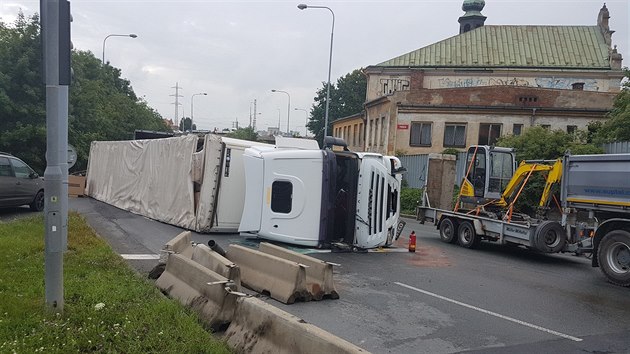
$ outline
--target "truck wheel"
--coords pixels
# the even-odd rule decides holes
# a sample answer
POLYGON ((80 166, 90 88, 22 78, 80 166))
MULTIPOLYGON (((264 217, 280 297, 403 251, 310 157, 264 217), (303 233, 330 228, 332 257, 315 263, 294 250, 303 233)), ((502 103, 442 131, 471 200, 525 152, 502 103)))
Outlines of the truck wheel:
POLYGON ((468 221, 462 221, 458 228, 458 242, 462 247, 472 249, 477 247, 480 241, 479 237, 476 233, 474 227, 472 223, 468 221))
POLYGON ((610 282, 617 285, 626 287, 630 286, 630 233, 622 230, 613 230, 605 235, 600 242, 598 250, 598 257, 601 270, 610 282))
POLYGON ((457 224, 452 218, 446 218, 441 221, 439 231, 441 240, 446 243, 454 243, 457 239, 456 235, 457 233, 457 224))
POLYGON ((555 221, 546 220, 539 224, 535 232, 533 243, 533 245, 538 250, 545 253, 556 253, 561 251, 565 247, 567 238, 566 233, 561 224, 555 221))

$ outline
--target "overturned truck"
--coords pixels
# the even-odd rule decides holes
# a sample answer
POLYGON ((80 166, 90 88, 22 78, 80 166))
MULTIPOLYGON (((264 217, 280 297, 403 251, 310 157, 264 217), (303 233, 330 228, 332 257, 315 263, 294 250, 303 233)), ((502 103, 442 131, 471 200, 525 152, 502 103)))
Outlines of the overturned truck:
POLYGON ((371 153, 357 153, 346 150, 344 141, 329 138, 327 148, 322 151, 314 140, 277 137, 276 146, 207 134, 202 138, 192 135, 174 138, 92 143, 88 168, 86 194, 96 199, 143 216, 199 232, 245 232, 267 239, 306 246, 328 247, 337 245, 352 247, 359 249, 390 245, 400 234, 399 219, 401 173, 403 169, 398 158, 371 153), (341 146, 344 151, 333 151, 334 144, 341 146))

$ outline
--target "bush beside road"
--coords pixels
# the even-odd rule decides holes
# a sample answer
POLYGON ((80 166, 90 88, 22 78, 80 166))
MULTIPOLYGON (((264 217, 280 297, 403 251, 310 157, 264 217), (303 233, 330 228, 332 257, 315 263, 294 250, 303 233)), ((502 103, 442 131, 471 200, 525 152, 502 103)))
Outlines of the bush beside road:
POLYGON ((69 218, 68 251, 64 257, 64 268, 65 306, 63 315, 56 315, 46 311, 44 300, 44 229, 42 216, 26 218, 6 223, 0 223, 0 258, 2 262, 0 269, 0 326, 0 352, 86 352, 90 351, 136 353, 157 352, 208 353, 230 353, 228 347, 220 340, 211 336, 200 324, 198 317, 172 300, 166 298, 148 281, 141 278, 129 268, 121 258, 113 252, 104 240, 100 239, 79 215, 72 212, 69 218))

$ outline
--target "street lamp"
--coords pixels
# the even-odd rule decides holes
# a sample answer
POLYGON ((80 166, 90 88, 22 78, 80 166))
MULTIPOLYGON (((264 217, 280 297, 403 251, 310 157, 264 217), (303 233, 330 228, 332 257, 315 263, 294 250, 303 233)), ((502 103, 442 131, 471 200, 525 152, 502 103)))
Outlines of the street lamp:
MULTIPOLYGON (((290 105, 290 95, 289 93, 285 91, 272 89, 271 92, 279 92, 287 94, 288 98, 287 118, 287 134, 289 133, 289 129, 290 105)), ((279 128, 280 130, 280 125, 279 128)))
POLYGON ((308 111, 306 109, 298 108, 294 108, 294 110, 298 110, 306 112, 305 113, 306 118, 305 123, 305 137, 308 137, 308 130, 307 126, 308 122, 308 111))
POLYGON ((137 35, 135 34, 111 34, 107 36, 106 36, 103 41, 102 59, 102 63, 105 64, 105 48, 106 40, 110 37, 124 37, 137 38, 137 35))
POLYGON ((208 94, 204 92, 202 93, 196 93, 191 96, 191 125, 190 127, 192 132, 193 128, 193 109, 194 97, 200 95, 206 95, 208 94))
POLYGON ((324 137, 328 136, 327 135, 329 116, 329 109, 330 87, 331 66, 332 60, 333 40, 335 16, 333 11, 329 7, 323 6, 315 6, 303 4, 299 4, 297 7, 301 10, 308 9, 306 8, 311 8, 326 9, 330 11, 332 15, 332 23, 331 36, 329 58, 328 76, 325 114, 324 137))

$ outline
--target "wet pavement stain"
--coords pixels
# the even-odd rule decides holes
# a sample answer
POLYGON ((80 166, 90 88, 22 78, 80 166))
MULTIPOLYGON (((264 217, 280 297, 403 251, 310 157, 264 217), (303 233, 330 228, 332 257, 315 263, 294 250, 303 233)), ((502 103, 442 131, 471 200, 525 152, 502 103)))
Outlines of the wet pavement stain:
POLYGON ((415 253, 411 253, 412 255, 408 261, 409 264, 414 266, 421 267, 447 267, 452 266, 452 262, 450 260, 440 249, 433 247, 424 247, 420 245, 417 245, 415 253))

